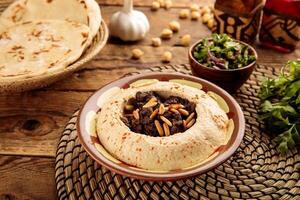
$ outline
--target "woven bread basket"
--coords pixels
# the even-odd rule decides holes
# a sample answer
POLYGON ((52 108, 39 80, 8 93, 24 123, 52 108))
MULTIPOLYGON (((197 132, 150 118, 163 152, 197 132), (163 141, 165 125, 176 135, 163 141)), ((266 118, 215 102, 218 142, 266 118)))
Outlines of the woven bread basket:
MULTIPOLYGON (((39 88, 47 86, 81 69, 85 63, 89 61, 98 54, 105 45, 107 41, 109 34, 107 26, 102 19, 101 25, 96 36, 94 37, 92 42, 90 45, 77 60, 68 66, 50 73, 49 72, 44 74, 29 78, 21 78, 17 80, 0 80, 0 93, 4 93, 21 92, 39 88)), ((2 0, 0 3, 0 13, 13 1, 11 0, 2 0)))

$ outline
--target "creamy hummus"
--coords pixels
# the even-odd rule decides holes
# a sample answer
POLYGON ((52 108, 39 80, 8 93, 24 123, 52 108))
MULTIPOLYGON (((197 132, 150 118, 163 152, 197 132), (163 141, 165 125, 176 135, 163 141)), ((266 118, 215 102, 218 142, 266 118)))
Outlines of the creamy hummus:
POLYGON ((217 102, 203 91, 199 89, 176 83, 170 82, 154 82, 153 84, 143 85, 136 87, 131 87, 126 89, 114 88, 113 92, 106 96, 100 111, 97 116, 96 128, 99 139, 104 148, 115 157, 121 161, 133 166, 144 169, 155 170, 159 171, 164 170, 174 170, 187 168, 202 162, 207 159, 222 145, 227 144, 228 136, 228 128, 229 120, 226 114, 220 107, 217 102), (196 121, 193 126, 181 133, 163 137, 154 137, 133 132, 124 123, 121 119, 125 102, 132 98, 138 91, 143 92, 154 91, 165 98, 172 95, 184 98, 191 102, 195 103, 197 116, 196 121))

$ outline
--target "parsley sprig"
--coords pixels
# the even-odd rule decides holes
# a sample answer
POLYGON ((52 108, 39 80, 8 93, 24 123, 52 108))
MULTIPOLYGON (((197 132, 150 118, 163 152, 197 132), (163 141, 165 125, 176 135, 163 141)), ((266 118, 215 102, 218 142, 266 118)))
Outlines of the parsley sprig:
POLYGON ((256 60, 255 56, 252 53, 247 46, 233 39, 225 34, 218 34, 214 33, 209 37, 202 40, 195 48, 193 54, 194 58, 200 63, 208 67, 219 69, 234 69, 246 66, 256 60))
POLYGON ((286 65, 281 71, 281 74, 277 78, 273 79, 268 79, 263 82, 259 95, 262 101, 260 108, 260 117, 265 123, 268 132, 271 134, 276 136, 275 141, 278 145, 278 150, 282 153, 286 153, 290 149, 296 147, 300 147, 300 59, 293 61, 289 61, 286 65), (285 73, 287 66, 289 69, 289 73, 285 73))

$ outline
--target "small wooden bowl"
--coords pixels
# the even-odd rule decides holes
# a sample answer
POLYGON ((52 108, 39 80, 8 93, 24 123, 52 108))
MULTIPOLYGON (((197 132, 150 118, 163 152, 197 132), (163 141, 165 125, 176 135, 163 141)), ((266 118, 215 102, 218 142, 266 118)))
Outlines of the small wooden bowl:
POLYGON ((101 88, 92 95, 85 103, 79 114, 79 119, 77 122, 77 131, 80 142, 89 155, 98 163, 112 171, 127 177, 153 181, 170 181, 182 179, 201 174, 213 169, 227 160, 236 150, 239 146, 244 136, 245 125, 245 121, 243 113, 240 107, 231 95, 219 87, 205 80, 191 76, 178 73, 146 73, 144 74, 131 76, 120 79, 109 84, 101 88), (215 156, 212 156, 205 161, 189 168, 169 171, 154 171, 142 169, 127 164, 117 159, 105 149, 98 138, 95 125, 96 114, 101 110, 101 106, 99 104, 99 100, 106 91, 114 87, 127 88, 132 83, 141 79, 157 79, 161 81, 168 81, 174 79, 186 80, 189 81, 194 82, 201 86, 203 91, 213 93, 223 100, 228 107, 226 113, 232 125, 232 133, 227 144, 219 147, 215 156))
MULTIPOLYGON (((196 46, 202 41, 200 40, 194 44, 189 50, 189 59, 193 75, 210 81, 214 83, 231 93, 234 92, 242 86, 250 76, 254 69, 256 65, 256 61, 254 61, 248 65, 240 68, 227 70, 225 69, 216 69, 207 67, 200 63, 194 58, 193 53, 196 46)), ((249 47, 256 59, 257 61, 257 54, 254 48, 246 43, 243 42, 238 40, 234 40, 245 45, 249 47)))

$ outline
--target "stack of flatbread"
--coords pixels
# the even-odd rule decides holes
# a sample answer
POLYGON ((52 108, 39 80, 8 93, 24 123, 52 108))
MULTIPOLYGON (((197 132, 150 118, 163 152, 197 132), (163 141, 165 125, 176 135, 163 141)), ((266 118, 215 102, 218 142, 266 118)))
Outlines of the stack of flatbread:
POLYGON ((21 79, 33 77, 49 73, 67 68, 70 64, 75 62, 83 53, 85 49, 89 46, 99 30, 101 22, 101 15, 99 6, 95 0, 17 0, 6 9, 0 17, 0 82, 4 80, 21 79))

